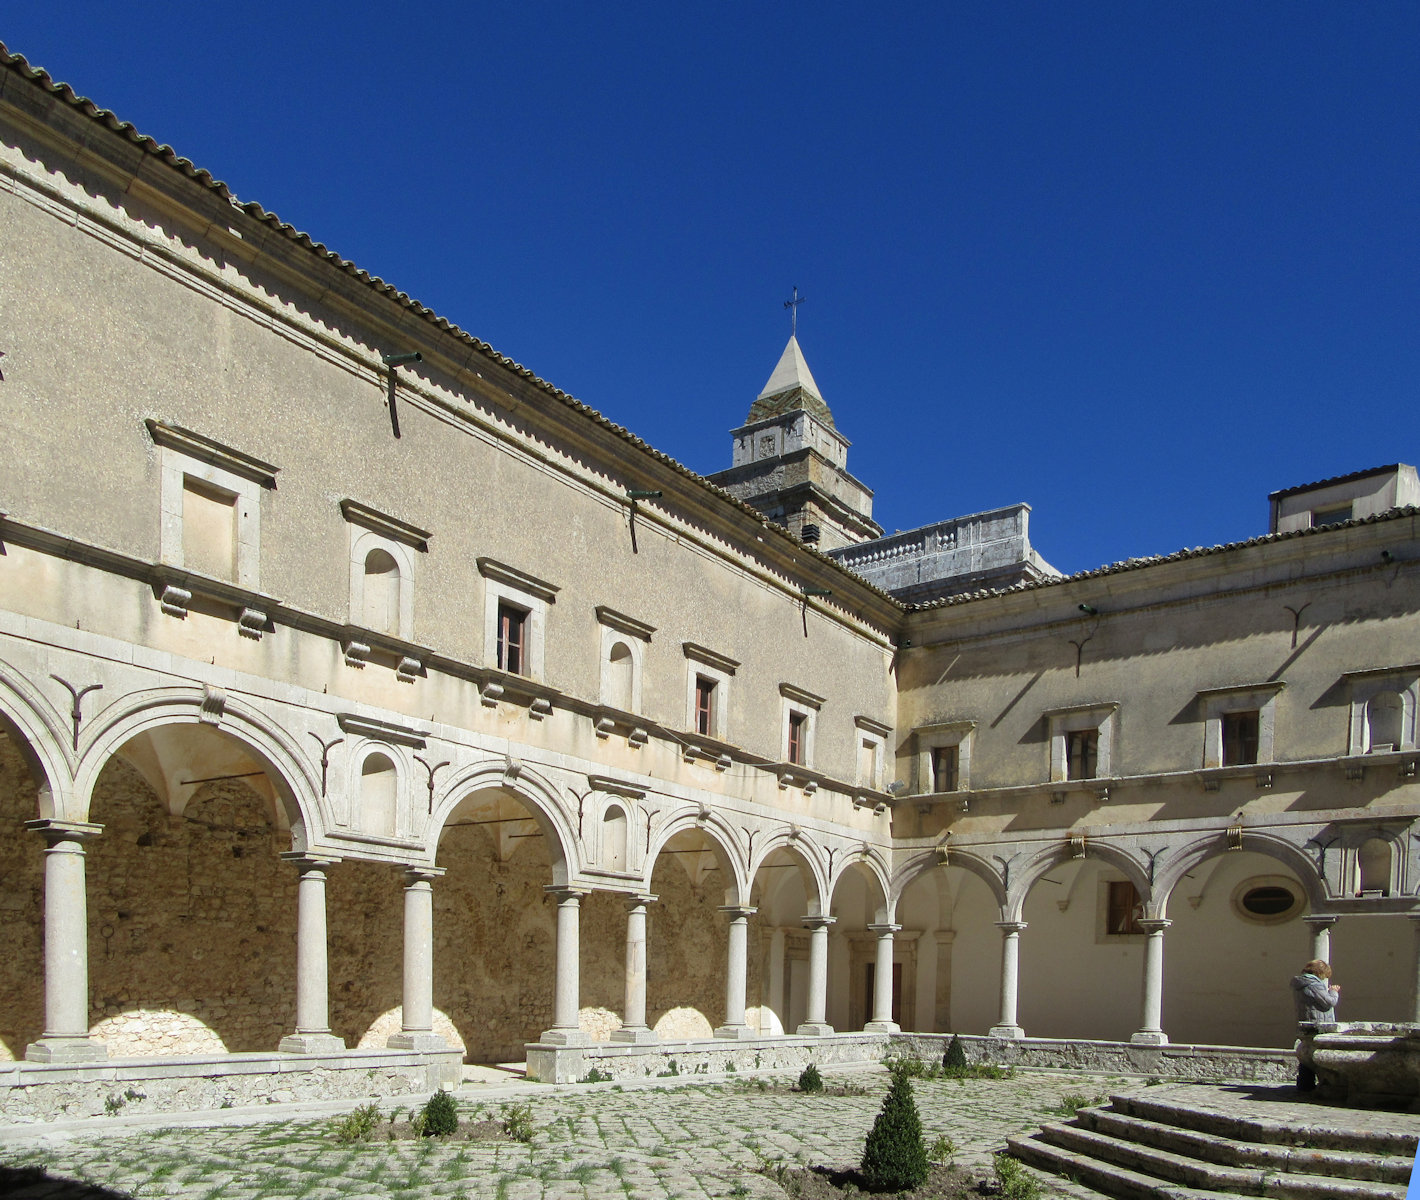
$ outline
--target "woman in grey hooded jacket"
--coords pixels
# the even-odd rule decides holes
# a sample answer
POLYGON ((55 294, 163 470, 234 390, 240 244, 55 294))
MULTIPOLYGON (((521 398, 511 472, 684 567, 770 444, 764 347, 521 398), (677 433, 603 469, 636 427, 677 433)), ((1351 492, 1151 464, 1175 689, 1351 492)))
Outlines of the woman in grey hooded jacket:
MULTIPOLYGON (((1307 963, 1303 972, 1290 980, 1299 1022, 1331 1022, 1335 1020, 1335 1009, 1340 997, 1339 985, 1330 985, 1331 968, 1324 960, 1314 960, 1307 963)), ((1313 1090, 1317 1084, 1314 1071, 1306 1064, 1299 1064, 1296 1087, 1303 1092, 1313 1090)))

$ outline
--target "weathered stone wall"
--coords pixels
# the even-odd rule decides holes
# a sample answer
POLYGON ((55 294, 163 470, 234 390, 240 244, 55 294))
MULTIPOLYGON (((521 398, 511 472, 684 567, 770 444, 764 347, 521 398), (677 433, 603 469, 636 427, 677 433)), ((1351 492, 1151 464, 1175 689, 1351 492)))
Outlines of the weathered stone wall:
POLYGON ((347 1046, 357 1046, 382 1015, 402 1005, 403 920, 403 874, 393 866, 349 860, 334 865, 327 873, 327 909, 330 1016, 332 1032, 344 1039, 347 1046))
POLYGON ((94 1037, 105 1042, 112 1057, 211 1053, 219 1044, 229 1052, 272 1051, 294 1024, 297 872, 277 856, 290 845, 289 834, 279 829, 267 803, 239 780, 207 784, 181 815, 171 815, 134 768, 117 758, 100 774, 90 815, 105 831, 88 845, 87 860, 91 1021, 94 1037))
POLYGON ((22 1058, 27 1045, 41 1036, 43 1024, 43 840, 37 835, 22 829, 22 822, 38 817, 37 790, 14 742, 0 730, 0 1061, 22 1058))
MULTIPOLYGON (((665 1038, 701 1037, 706 1031, 689 1013, 673 1013, 677 1008, 698 1011, 712 1030, 723 1021, 728 944, 727 922, 717 908, 724 903, 724 883, 719 873, 711 873, 697 883, 675 855, 665 854, 655 865, 651 886, 658 899, 648 910, 647 1022, 665 1038)), ((758 945, 758 929, 750 930, 750 945, 758 945)), ((752 1004, 758 989, 753 986, 746 988, 752 1004)), ((752 967, 757 972, 759 955, 750 955, 752 967)))

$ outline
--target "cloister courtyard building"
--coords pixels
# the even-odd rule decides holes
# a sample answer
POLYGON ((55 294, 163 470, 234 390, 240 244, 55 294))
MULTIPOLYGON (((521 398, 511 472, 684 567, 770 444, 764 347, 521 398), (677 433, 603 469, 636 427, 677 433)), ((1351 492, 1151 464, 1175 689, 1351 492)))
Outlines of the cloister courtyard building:
POLYGON ((1415 1020, 1420 1013, 1420 747, 1420 500, 1413 468, 1397 465, 1273 493, 1271 529, 1251 540, 1061 576, 1030 547, 1023 504, 884 538, 796 339, 732 436, 732 465, 709 481, 255 205, 0 47, 0 421, 9 449, 0 485, 0 1049, 18 1088, 46 1064, 233 1056, 413 1064, 523 1060, 532 1047, 629 1046, 911 1030, 1128 1043, 1290 1047, 1295 1033, 1286 980, 1311 956, 1332 959, 1354 1019, 1415 1020))

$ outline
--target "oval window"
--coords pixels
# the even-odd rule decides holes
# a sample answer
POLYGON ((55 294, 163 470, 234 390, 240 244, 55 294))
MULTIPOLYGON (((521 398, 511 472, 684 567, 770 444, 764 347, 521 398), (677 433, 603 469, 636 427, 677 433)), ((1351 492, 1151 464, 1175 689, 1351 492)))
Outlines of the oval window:
POLYGON ((1236 912, 1244 919, 1260 923, 1279 923, 1290 919, 1301 911, 1303 903, 1301 889, 1290 880, 1276 876, 1262 876, 1245 880, 1233 893, 1233 904, 1236 912))
POLYGON ((1286 888, 1273 886, 1263 886, 1250 889, 1242 898, 1242 905, 1250 913, 1260 916, 1277 916, 1290 910, 1296 902, 1292 893, 1286 888))

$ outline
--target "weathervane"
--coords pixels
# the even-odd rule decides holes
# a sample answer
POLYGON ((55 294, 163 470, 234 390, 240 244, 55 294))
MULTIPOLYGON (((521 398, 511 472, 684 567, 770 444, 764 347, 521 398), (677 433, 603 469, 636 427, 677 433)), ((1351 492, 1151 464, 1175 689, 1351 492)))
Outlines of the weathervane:
POLYGON ((791 312, 791 336, 796 338, 797 320, 797 306, 804 302, 805 297, 800 296, 796 284, 793 289, 793 299, 784 302, 784 307, 791 312))

